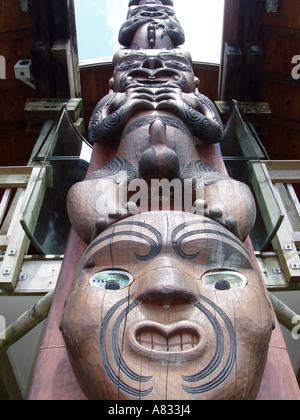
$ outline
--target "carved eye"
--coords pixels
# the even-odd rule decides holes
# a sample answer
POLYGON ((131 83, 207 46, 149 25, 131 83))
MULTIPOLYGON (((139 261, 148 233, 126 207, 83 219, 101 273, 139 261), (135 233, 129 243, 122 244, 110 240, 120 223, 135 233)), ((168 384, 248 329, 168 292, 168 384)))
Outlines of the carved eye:
POLYGON ((128 61, 126 61, 118 65, 117 64, 116 70, 118 71, 122 71, 136 68, 140 66, 140 63, 136 61, 132 60, 128 61))
POLYGON ((165 62, 166 67, 172 68, 174 69, 178 69, 178 70, 190 72, 191 70, 191 68, 183 63, 174 60, 170 60, 170 61, 165 62))
POLYGON ((133 276, 128 272, 121 270, 104 270, 106 271, 99 272, 93 275, 90 279, 90 286, 97 287, 102 289, 111 290, 119 290, 124 288, 130 285, 133 281, 133 276))
POLYGON ((219 290, 227 290, 237 288, 245 287, 247 284, 247 280, 245 276, 240 273, 232 271, 215 271, 213 272, 208 272, 202 277, 202 281, 204 285, 212 289, 219 290))

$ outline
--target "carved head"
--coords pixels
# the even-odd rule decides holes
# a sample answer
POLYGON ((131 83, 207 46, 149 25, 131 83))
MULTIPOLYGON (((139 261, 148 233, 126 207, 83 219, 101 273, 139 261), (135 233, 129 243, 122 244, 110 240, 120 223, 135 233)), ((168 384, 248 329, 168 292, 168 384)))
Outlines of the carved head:
POLYGON ((173 6, 173 1, 171 0, 130 0, 129 5, 129 7, 133 6, 144 5, 144 4, 155 5, 155 4, 164 5, 173 6))
POLYGON ((161 2, 140 2, 140 5, 129 7, 126 21, 121 27, 119 35, 119 43, 127 48, 140 49, 159 49, 163 48, 168 49, 174 48, 185 43, 185 37, 184 32, 178 20, 177 19, 173 8, 165 5, 161 2))
POLYGON ((255 399, 264 369, 273 320, 273 314, 258 272, 247 250, 238 239, 220 225, 204 217, 185 213, 160 211, 131 217, 110 227, 94 240, 86 250, 78 267, 71 295, 67 301, 62 320, 61 327, 76 376, 87 396, 93 399, 181 399, 255 399))
POLYGON ((183 92, 188 93, 195 92, 199 84, 199 80, 195 77, 191 61, 191 57, 189 53, 180 49, 167 51, 165 50, 143 50, 135 51, 121 50, 115 54, 114 59, 115 68, 113 78, 113 88, 115 92, 125 92, 128 88, 137 87, 147 87, 151 88, 170 87, 180 88, 183 92))
POLYGON ((172 18, 176 20, 175 13, 174 9, 167 6, 165 6, 161 3, 149 3, 135 7, 129 8, 127 19, 136 18, 132 23, 145 18, 150 19, 156 20, 172 18))

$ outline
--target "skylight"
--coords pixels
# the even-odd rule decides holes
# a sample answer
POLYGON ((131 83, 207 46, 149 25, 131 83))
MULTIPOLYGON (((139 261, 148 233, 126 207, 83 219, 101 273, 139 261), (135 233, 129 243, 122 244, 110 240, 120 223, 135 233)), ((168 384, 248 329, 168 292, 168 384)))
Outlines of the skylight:
MULTIPOLYGON (((80 61, 91 60, 95 62, 100 59, 107 58, 111 59, 112 55, 121 47, 118 43, 118 34, 121 26, 126 19, 128 7, 128 0, 75 0, 78 45, 80 61)), ((224 0, 174 0, 174 6, 177 18, 180 22, 185 32, 186 40, 184 47, 191 52, 194 61, 196 61, 219 64, 220 60, 223 24, 224 0)))

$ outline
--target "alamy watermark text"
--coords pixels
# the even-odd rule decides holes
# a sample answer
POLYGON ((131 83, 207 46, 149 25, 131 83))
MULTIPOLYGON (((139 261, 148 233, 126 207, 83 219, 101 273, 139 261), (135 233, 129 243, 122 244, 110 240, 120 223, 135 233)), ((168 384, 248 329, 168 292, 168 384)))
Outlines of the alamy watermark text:
POLYGON ((300 78, 300 55, 295 55, 292 59, 292 64, 296 64, 295 65, 292 70, 292 76, 294 80, 299 80, 300 78))
POLYGON ((0 79, 6 79, 6 60, 4 56, 0 55, 0 79))

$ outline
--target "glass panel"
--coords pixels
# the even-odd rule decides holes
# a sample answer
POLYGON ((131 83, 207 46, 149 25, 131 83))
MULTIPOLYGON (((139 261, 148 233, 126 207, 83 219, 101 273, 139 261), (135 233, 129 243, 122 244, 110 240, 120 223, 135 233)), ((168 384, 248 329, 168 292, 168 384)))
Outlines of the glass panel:
POLYGON ((276 233, 283 219, 283 216, 274 194, 273 188, 266 172, 260 162, 263 160, 269 160, 268 156, 263 146, 258 139, 254 129, 244 121, 239 110, 238 103, 234 101, 234 109, 225 127, 225 132, 224 139, 220 145, 223 158, 228 172, 231 177, 248 185, 252 191, 256 201, 257 209, 257 217, 255 225, 250 234, 255 251, 265 251, 276 233), (254 165, 249 161, 255 161, 254 165))
POLYGON ((39 190, 39 194, 44 196, 37 196, 37 192, 39 176, 30 199, 24 211, 21 223, 36 250, 42 254, 53 255, 60 255, 64 254, 71 226, 69 220, 66 207, 66 197, 69 190, 74 184, 81 181, 85 178, 92 152, 92 148, 78 131, 74 125, 65 106, 64 106, 49 131, 44 140, 36 152, 32 160, 33 165, 40 163, 41 167, 40 176, 45 168, 47 169, 47 176, 48 180, 45 192, 39 190), (38 200, 38 206, 39 214, 32 223, 32 214, 33 200, 38 200))

